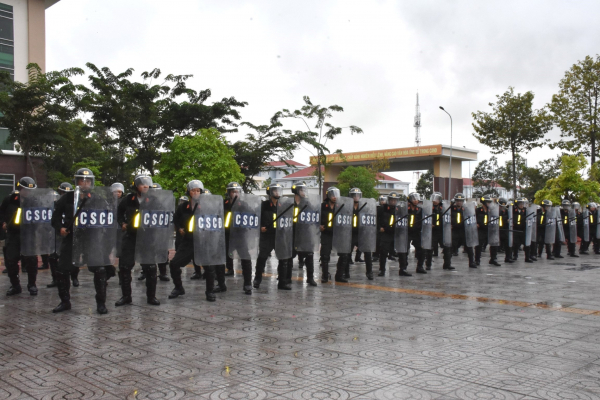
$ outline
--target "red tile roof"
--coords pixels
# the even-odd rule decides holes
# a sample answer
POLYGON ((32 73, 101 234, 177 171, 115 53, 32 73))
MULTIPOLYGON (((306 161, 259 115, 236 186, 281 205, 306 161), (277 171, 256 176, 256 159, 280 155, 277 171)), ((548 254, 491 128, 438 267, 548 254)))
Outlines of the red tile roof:
MULTIPOLYGON (((468 178, 463 178, 463 186, 473 186, 473 183, 472 179, 468 178)), ((503 188, 501 185, 496 182, 495 182, 491 185, 494 187, 499 188, 503 188)))
POLYGON ((383 181, 390 181, 401 182, 400 180, 392 177, 388 175, 381 173, 379 173, 377 177, 378 180, 383 181))
POLYGON ((283 161, 276 161, 268 162, 267 165, 274 167, 284 167, 288 166, 307 167, 307 166, 297 162, 293 160, 285 160, 285 162, 283 161), (287 161, 287 166, 286 164, 287 161))
MULTIPOLYGON (((294 173, 285 176, 283 179, 294 178, 298 178, 315 177, 316 166, 312 166, 300 170, 294 173)), ((324 171, 324 166, 321 166, 321 170, 324 171)))

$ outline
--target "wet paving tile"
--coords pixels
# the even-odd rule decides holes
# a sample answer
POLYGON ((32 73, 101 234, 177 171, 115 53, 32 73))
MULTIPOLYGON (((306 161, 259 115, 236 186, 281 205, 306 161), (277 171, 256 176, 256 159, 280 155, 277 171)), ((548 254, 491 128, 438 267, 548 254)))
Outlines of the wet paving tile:
MULTIPOLYGON (((157 295, 162 303, 160 307, 147 306, 143 300, 145 283, 134 280, 134 305, 116 308, 111 303, 121 296, 117 283, 111 279, 108 289, 109 315, 95 314, 92 275, 83 270, 80 276, 81 286, 72 290, 73 311, 57 314, 49 312, 57 300, 56 290, 43 287, 50 278, 48 271, 40 271, 38 278, 40 290, 36 299, 25 295, 0 299, 0 399, 84 398, 89 399, 159 398, 180 399, 521 399, 600 399, 600 301, 596 292, 600 281, 600 269, 577 271, 553 261, 531 266, 520 261, 508 267, 492 268, 485 263, 478 270, 468 270, 461 254, 456 261, 457 273, 441 271, 435 258, 433 270, 425 276, 401 279, 393 262, 389 276, 371 281, 364 280, 364 264, 353 265, 350 285, 328 284, 308 288, 300 277, 305 271, 294 268, 293 291, 277 291, 275 278, 270 276, 252 296, 243 295, 241 274, 229 279, 227 293, 219 294, 216 304, 204 302, 204 281, 189 281, 191 268, 184 269, 185 296, 172 300, 167 299, 173 283, 158 282, 157 295)), ((276 273, 276 260, 270 259, 267 272, 276 273)))

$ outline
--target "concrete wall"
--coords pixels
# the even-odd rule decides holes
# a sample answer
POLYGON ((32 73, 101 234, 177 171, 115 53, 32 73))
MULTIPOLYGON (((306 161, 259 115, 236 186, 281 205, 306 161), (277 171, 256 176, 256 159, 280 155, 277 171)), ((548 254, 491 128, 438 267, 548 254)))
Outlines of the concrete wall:
POLYGON ((28 53, 29 62, 38 64, 42 70, 42 72, 46 72, 45 57, 45 0, 27 0, 28 14, 28 36, 29 40, 28 53))
POLYGON ((0 0, 0 2, 9 5, 13 7, 14 37, 14 53, 15 75, 15 81, 28 82, 28 77, 26 67, 29 61, 28 40, 29 36, 28 29, 28 7, 27 0, 0 0))
MULTIPOLYGON (((30 167, 25 161, 25 157, 18 154, 8 154, 5 151, 0 157, 0 174, 15 174, 15 181, 16 181, 25 176, 33 177, 33 172, 30 167)), ((42 159, 37 157, 32 157, 32 162, 34 166, 36 174, 38 187, 45 188, 47 185, 46 172, 44 168, 42 159)))

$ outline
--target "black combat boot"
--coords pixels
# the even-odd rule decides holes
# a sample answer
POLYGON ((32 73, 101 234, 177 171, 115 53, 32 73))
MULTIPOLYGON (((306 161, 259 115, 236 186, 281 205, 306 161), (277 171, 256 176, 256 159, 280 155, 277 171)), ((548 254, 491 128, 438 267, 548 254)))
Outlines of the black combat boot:
POLYGON ((250 295, 252 294, 252 264, 251 260, 242 260, 241 262, 242 266, 243 284, 243 289, 245 294, 250 295))
POLYGON ((165 282, 170 281, 170 279, 167 275, 167 264, 169 263, 160 263, 162 264, 158 264, 159 271, 159 275, 158 277, 160 280, 165 282))
POLYGON ((71 310, 70 295, 70 279, 69 275, 57 271, 55 275, 56 285, 58 289, 58 292, 61 303, 52 310, 53 313, 56 313, 64 311, 71 310))
POLYGON ((277 288, 280 290, 291 290, 291 285, 288 284, 287 279, 287 270, 288 264, 287 260, 282 260, 284 261, 279 260, 277 271, 278 275, 278 283, 277 288))
POLYGON ((329 281, 330 276, 329 271, 329 263, 327 262, 322 262, 321 265, 322 272, 321 277, 321 283, 328 283, 329 281))
POLYGON ((122 297, 115 303, 116 307, 122 306, 128 304, 132 304, 132 296, 131 298, 132 291, 131 287, 132 279, 132 271, 130 267, 121 266, 119 269, 119 273, 121 284, 122 297))
POLYGON ((181 278, 182 272, 180 268, 178 267, 170 267, 170 272, 172 280, 175 286, 171 293, 168 297, 169 297, 169 299, 177 298, 177 297, 185 294, 185 291, 182 285, 182 281, 181 278))
POLYGON ((192 280, 198 280, 202 279, 202 273, 201 268, 200 266, 194 265, 194 272, 190 278, 192 280))
POLYGON ((207 301, 212 302, 216 301, 215 288, 215 266, 207 266, 204 273, 206 284, 206 288, 205 293, 207 301))
POLYGON ((157 276, 157 268, 154 264, 150 266, 146 267, 145 273, 146 277, 146 284, 147 304, 154 305, 160 305, 160 301, 156 298, 157 276))
POLYGON ((346 283, 349 281, 345 278, 345 270, 347 263, 346 255, 339 256, 336 266, 335 281, 335 282, 346 283))
POLYGON ((106 301, 106 271, 104 267, 99 267, 97 271, 94 274, 94 283, 96 294, 97 312, 100 314, 107 314, 107 310, 105 305, 106 301))
POLYGON ((313 256, 307 256, 304 260, 306 267, 306 284, 307 282, 309 286, 317 286, 317 284, 314 279, 314 260, 313 256))
POLYGON ((78 267, 75 267, 71 272, 71 278, 73 287, 78 287, 79 285, 78 276, 80 271, 78 267))
POLYGON ((38 273, 37 258, 27 267, 28 269, 28 281, 27 288, 31 296, 35 296, 38 294, 38 290, 36 285, 37 273, 38 273))
MULTIPOLYGON (((213 293, 227 292, 227 287, 225 283, 225 265, 219 265, 214 267, 216 276, 217 284, 214 288, 213 293)), ((205 276, 206 274, 206 269, 205 271, 205 276)))
POLYGON ((368 280, 372 280, 374 279, 373 270, 373 264, 372 253, 365 253, 366 274, 366 276, 368 280))

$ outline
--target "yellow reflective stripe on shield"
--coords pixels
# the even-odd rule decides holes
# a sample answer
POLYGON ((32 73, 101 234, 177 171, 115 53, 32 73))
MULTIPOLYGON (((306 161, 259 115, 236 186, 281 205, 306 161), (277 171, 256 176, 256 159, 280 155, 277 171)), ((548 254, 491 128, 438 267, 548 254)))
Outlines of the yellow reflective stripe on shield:
POLYGON ((593 215, 590 215, 590 222, 593 223, 594 222, 593 215))
POLYGON ((138 228, 139 226, 140 219, 140 215, 141 214, 137 213, 134 218, 134 228, 138 228))
POLYGON ((333 213, 329 213, 328 218, 328 227, 332 227, 333 217, 333 213))
POLYGON ((436 214, 436 226, 439 226, 440 224, 440 215, 438 214, 436 214))
POLYGON ((499 220, 499 226, 502 227, 503 226, 503 222, 501 217, 499 220))
POLYGON ((461 221, 461 214, 459 213, 457 213, 457 223, 460 223, 461 221))
POLYGON ((225 228, 229 228, 229 226, 231 218, 231 212, 228 212, 226 218, 225 224, 225 228))
POLYGON ((485 215, 484 218, 484 225, 487 225, 488 221, 488 215, 485 215))
POLYGON ((273 227, 276 228, 277 226, 277 213, 273 213, 273 227))
POLYGON ((540 224, 543 224, 544 215, 543 214, 541 215, 540 224))
POLYGON ((194 226, 194 217, 193 215, 190 219, 188 226, 188 230, 189 232, 193 232, 194 226))
POLYGON ((415 214, 411 215, 410 222, 410 227, 412 227, 414 223, 414 215, 415 214))
POLYGON ((297 217, 299 213, 299 209, 298 207, 294 207, 294 217, 293 222, 296 223, 297 221, 297 217))
POLYGON ((357 215, 354 215, 353 218, 353 227, 357 227, 357 215))
POLYGON ((390 226, 391 228, 394 224, 394 218, 393 214, 390 218, 390 226))
POLYGON ((18 208, 16 214, 14 223, 17 225, 19 225, 20 224, 22 208, 18 208))

